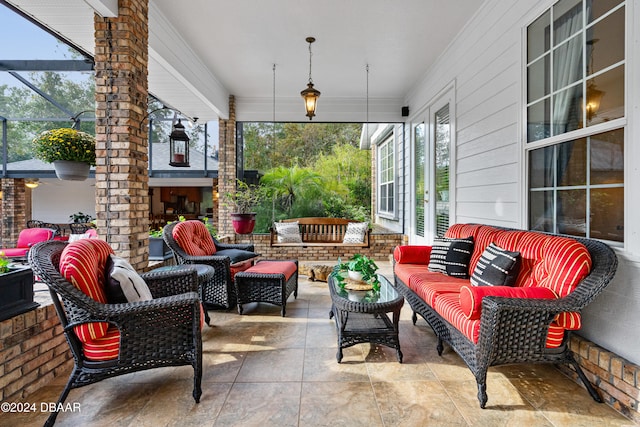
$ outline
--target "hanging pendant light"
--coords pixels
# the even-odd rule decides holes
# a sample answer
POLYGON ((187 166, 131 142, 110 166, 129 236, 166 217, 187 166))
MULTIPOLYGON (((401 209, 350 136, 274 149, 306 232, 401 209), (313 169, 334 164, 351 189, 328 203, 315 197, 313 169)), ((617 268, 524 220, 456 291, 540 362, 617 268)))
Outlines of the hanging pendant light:
POLYGON ((169 138, 170 146, 170 160, 169 165, 175 167, 189 167, 189 138, 185 132, 184 127, 181 123, 181 119, 178 119, 178 123, 175 124, 169 138))
POLYGON ((309 80, 307 86, 307 88, 301 91, 301 95, 304 100, 305 104, 306 115, 311 121, 315 114, 318 99, 321 93, 317 90, 314 87, 312 79, 312 55, 311 44, 316 41, 314 37, 307 37, 306 40, 309 44, 309 80))

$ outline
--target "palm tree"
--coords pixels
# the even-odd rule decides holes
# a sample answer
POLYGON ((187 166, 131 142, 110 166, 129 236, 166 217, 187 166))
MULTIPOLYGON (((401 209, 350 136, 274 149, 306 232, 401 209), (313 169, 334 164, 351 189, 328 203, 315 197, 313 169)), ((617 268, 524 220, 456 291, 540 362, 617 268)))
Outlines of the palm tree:
POLYGON ((266 173, 261 179, 261 185, 265 186, 267 191, 283 208, 286 212, 290 214, 294 205, 297 200, 310 200, 317 199, 322 192, 322 180, 321 176, 307 168, 302 168, 295 166, 288 168, 283 166, 279 166, 266 173))

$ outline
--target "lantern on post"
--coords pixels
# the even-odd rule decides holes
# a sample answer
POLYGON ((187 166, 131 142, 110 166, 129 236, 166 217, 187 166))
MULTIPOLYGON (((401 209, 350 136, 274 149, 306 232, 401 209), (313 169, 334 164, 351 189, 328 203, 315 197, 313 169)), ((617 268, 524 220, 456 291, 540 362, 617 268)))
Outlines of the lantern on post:
POLYGON ((170 158, 169 165, 175 167, 189 167, 189 138, 184 130, 184 125, 181 124, 181 119, 179 119, 177 124, 175 124, 169 138, 170 146, 170 158))

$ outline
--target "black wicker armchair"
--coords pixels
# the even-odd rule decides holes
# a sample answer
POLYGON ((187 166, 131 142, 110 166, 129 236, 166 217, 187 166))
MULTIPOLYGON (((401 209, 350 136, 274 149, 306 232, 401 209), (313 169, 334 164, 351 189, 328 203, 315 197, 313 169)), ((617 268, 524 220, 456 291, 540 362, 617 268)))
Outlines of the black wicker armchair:
POLYGON ((236 294, 232 278, 235 266, 247 262, 251 263, 253 259, 257 258, 260 254, 254 252, 254 244, 224 244, 212 237, 216 250, 215 255, 199 256, 189 255, 176 241, 173 236, 173 230, 178 223, 174 222, 163 227, 163 236, 164 240, 172 251, 177 264, 205 264, 215 267, 214 277, 202 287, 202 300, 206 308, 223 308, 230 309, 236 305, 236 294))
MULTIPOLYGON (((153 271, 142 275, 152 294, 153 300, 133 303, 117 304, 103 304, 93 300, 65 279, 58 271, 62 252, 68 243, 60 241, 49 241, 34 245, 29 252, 29 262, 35 274, 48 285, 53 302, 75 361, 75 365, 67 383, 59 398, 57 408, 65 401, 71 389, 95 383, 107 378, 158 367, 193 365, 194 373, 193 397, 198 404, 201 394, 202 363, 201 310, 195 269, 184 273, 166 272, 158 273, 153 271), (83 347, 73 328, 78 325, 97 321, 107 322, 117 327, 120 333, 120 341, 117 358, 105 361, 90 360, 84 355, 83 347)), ((58 413, 52 411, 45 425, 53 425, 58 413)))

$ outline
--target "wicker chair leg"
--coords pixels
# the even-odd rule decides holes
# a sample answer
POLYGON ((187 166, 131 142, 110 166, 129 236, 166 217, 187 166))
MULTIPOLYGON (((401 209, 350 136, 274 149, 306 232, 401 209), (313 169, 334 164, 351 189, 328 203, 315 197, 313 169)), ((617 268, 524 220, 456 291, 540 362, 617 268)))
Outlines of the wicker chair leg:
POLYGON ((415 311, 413 311, 412 315, 412 319, 413 325, 416 325, 417 321, 417 315, 415 311))
POLYGON ((573 354, 567 351, 567 358, 570 365, 574 367, 578 376, 585 386, 587 390, 591 396, 595 401, 599 403, 604 403, 600 395, 587 378, 582 369, 573 356, 573 354))
POLYGON ((196 351, 197 349, 196 359, 194 365, 194 385, 193 396, 196 403, 199 403, 202 394, 202 390, 201 386, 203 369, 202 366, 202 342, 200 334, 196 334, 196 351))
POLYGON ((72 384, 76 382, 75 381, 78 375, 78 370, 75 366, 58 400, 55 411, 51 412, 44 425, 46 427, 50 427, 54 425, 58 414, 58 408, 60 408, 67 398, 69 393, 72 388, 72 384))
POLYGON ((443 341, 442 339, 438 337, 437 350, 439 356, 443 356, 442 355, 444 348, 443 341))
POLYGON ((478 393, 477 396, 480 404, 480 408, 484 409, 486 405, 488 398, 486 391, 486 371, 482 379, 477 378, 478 393))

